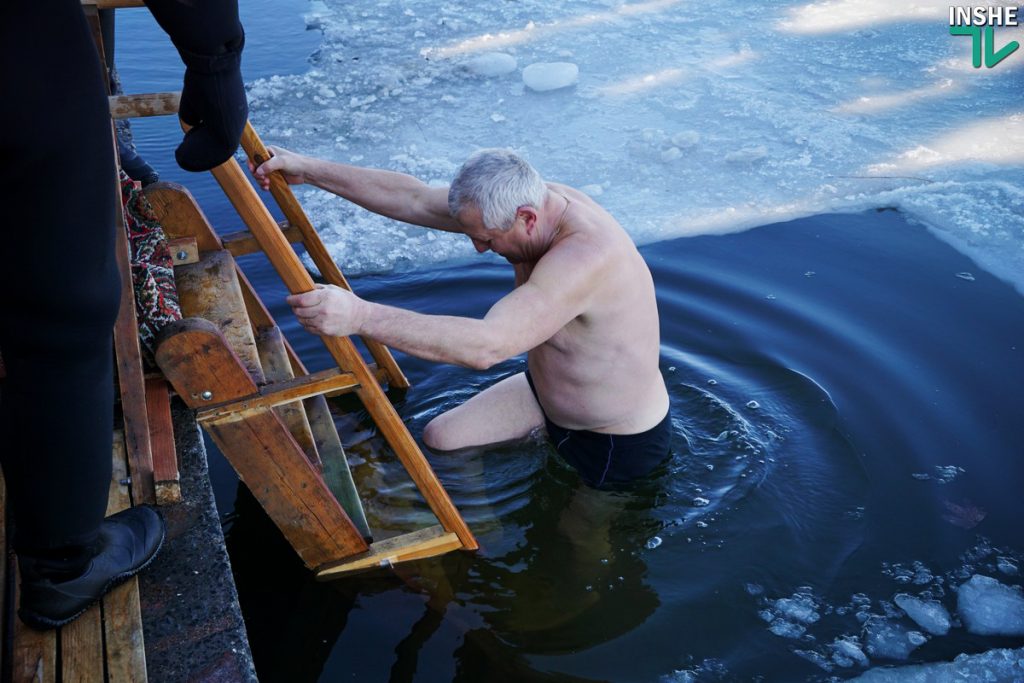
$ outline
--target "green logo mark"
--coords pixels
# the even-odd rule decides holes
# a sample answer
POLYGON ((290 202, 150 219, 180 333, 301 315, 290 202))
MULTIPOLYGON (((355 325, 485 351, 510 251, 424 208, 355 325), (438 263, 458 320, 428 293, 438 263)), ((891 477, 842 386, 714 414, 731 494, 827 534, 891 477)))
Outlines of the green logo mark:
POLYGON ((982 64, 982 49, 984 45, 984 63, 987 68, 992 68, 1016 51, 1021 45, 1016 41, 1011 41, 998 50, 994 50, 994 26, 984 26, 984 40, 982 34, 983 27, 976 25, 972 26, 949 26, 950 35, 959 36, 972 36, 972 63, 974 68, 980 68, 982 64))

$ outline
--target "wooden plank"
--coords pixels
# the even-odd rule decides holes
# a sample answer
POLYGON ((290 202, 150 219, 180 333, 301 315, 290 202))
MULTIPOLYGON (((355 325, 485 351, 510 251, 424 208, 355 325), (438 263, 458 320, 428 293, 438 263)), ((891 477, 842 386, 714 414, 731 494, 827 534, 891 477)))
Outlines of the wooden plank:
POLYGON ((169 395, 169 386, 163 378, 146 379, 146 405, 150 428, 153 457, 153 467, 156 498, 157 505, 165 505, 182 501, 180 483, 174 436, 174 427, 171 415, 169 395))
MULTIPOLYGON (((53 683, 57 680, 56 663, 56 630, 38 632, 28 627, 18 618, 14 619, 12 658, 12 681, 38 683, 53 683)), ((16 567, 14 579, 20 584, 20 572, 16 567)), ((16 598, 16 610, 20 603, 20 590, 16 598)))
MULTIPOLYGON (((290 224, 298 228, 302 234, 305 247, 311 258, 326 281, 331 284, 347 289, 351 288, 324 244, 282 175, 275 171, 270 178, 272 195, 290 224)), ((409 387, 409 382, 395 361, 388 348, 375 340, 364 338, 364 343, 379 367, 386 371, 390 385, 395 388, 404 389, 409 387)), ((254 164, 258 165, 269 159, 270 155, 251 124, 247 121, 240 143, 254 164)))
POLYGON ((336 579, 357 572, 440 555, 460 548, 462 545, 455 533, 447 532, 439 525, 430 527, 387 539, 371 544, 369 550, 364 554, 352 559, 320 569, 316 575, 317 580, 323 581, 336 579))
MULTIPOLYGON (((305 563, 312 568, 367 550, 368 546, 278 417, 270 409, 254 410, 239 419, 205 423, 206 429, 241 478, 305 563)), ((201 407, 203 387, 227 400, 256 393, 256 386, 214 324, 200 319, 186 319, 167 326, 160 336, 156 353, 157 363, 186 403, 193 408, 201 407)))
MULTIPOLYGON (((290 364, 280 328, 276 326, 257 330, 256 341, 261 363, 268 385, 264 389, 278 389, 278 383, 294 379, 294 375, 290 364)), ((304 406, 300 400, 277 405, 273 410, 279 416, 318 472, 322 472, 323 466, 304 406)))
MULTIPOLYGON (((200 250, 214 250, 223 248, 223 243, 187 189, 175 183, 159 182, 148 186, 144 191, 151 203, 158 218, 169 236, 182 237, 189 236, 194 237, 200 250)), ((250 320, 255 328, 270 327, 276 324, 244 273, 236 264, 236 270, 250 320)), ((303 375, 308 373, 286 338, 285 342, 295 375, 303 375)))
POLYGON ((335 368, 325 370, 260 388, 256 393, 243 396, 237 400, 224 402, 198 409, 197 418, 202 422, 218 421, 226 418, 233 419, 238 413, 271 408, 289 402, 303 399, 330 391, 335 391, 345 388, 351 389, 358 386, 352 374, 342 372, 335 368))
POLYGON ((157 349, 156 357, 157 363, 180 397, 191 407, 197 409, 205 404, 212 405, 216 402, 230 402, 239 395, 246 396, 258 393, 255 383, 247 372, 243 378, 236 373, 213 374, 203 373, 192 374, 180 372, 177 367, 182 363, 175 354, 190 350, 231 366, 243 364, 223 338, 218 327, 212 322, 199 318, 185 318, 168 324, 160 333, 155 342, 157 349), (186 338, 179 339, 171 346, 170 341, 180 335, 193 335, 195 339, 194 346, 182 351, 186 338), (174 376, 168 374, 168 367, 175 372, 174 376))
MULTIPOLYGON (((98 13, 98 8, 93 5, 83 5, 83 12, 86 18, 101 64, 106 64, 105 51, 101 25, 98 13)), ((109 92, 109 88, 110 84, 108 79, 105 79, 105 92, 109 92)))
POLYGON ((159 181, 148 186, 144 192, 152 207, 156 216, 168 238, 195 237, 200 252, 222 249, 222 244, 207 219, 187 188, 179 184, 165 181, 159 181))
POLYGON ((103 680, 104 670, 103 629, 99 604, 88 609, 85 613, 66 626, 61 628, 59 632, 61 647, 61 682, 66 683, 90 683, 103 680))
POLYGON ((82 6, 88 6, 92 5, 100 9, 111 9, 124 8, 145 7, 144 0, 82 0, 82 6))
MULTIPOLYGON (((275 321, 263 302, 257 295, 254 288, 242 270, 238 268, 238 277, 243 293, 247 312, 254 327, 261 328, 277 326, 275 321)), ((308 371, 285 336, 284 342, 292 368, 293 374, 297 376, 307 375, 308 371)))
POLYGON ((339 501, 360 532, 368 541, 372 535, 336 426, 325 396, 319 395, 304 400, 306 411, 322 464, 322 475, 328 487, 339 501))
POLYGON ((108 673, 108 680, 112 683, 118 681, 141 683, 147 681, 147 667, 145 657, 144 633, 142 623, 138 577, 133 577, 109 592, 102 601, 106 642, 106 662, 108 673))
MULTIPOLYGON (((145 405, 145 392, 133 287, 130 266, 130 255, 122 204, 120 184, 115 173, 111 189, 116 193, 116 256, 121 279, 121 299, 119 312, 114 329, 114 344, 128 457, 130 465, 133 497, 136 503, 155 503, 152 456, 149 438, 149 428, 145 405)), ((111 123, 112 144, 116 145, 115 132, 111 123)))
MULTIPOLYGON (((109 592, 102 600, 102 609, 106 648, 106 659, 109 682, 126 681, 144 683, 147 679, 143 630, 137 576, 109 592)), ((114 514, 130 506, 128 491, 120 483, 127 474, 123 439, 119 432, 114 432, 112 460, 113 468, 108 500, 107 515, 114 514)))
POLYGON ((179 108, 181 92, 169 92, 121 95, 108 96, 108 102, 111 116, 115 119, 158 116, 176 114, 179 108))
POLYGON ((13 606, 9 604, 8 595, 14 594, 8 591, 8 563, 12 556, 8 549, 7 524, 6 513, 7 505, 6 486, 2 471, 0 471, 0 552, 3 552, 0 556, 0 677, 4 677, 7 653, 7 638, 10 621, 8 609, 13 606))
MULTIPOLYGON (((260 245, 247 229, 221 235, 221 239, 225 249, 229 250, 233 256, 238 256, 261 251, 260 245)), ((290 226, 285 220, 278 223, 289 243, 300 243, 304 240, 301 232, 296 228, 290 226)))
MULTIPOLYGON (((102 681, 104 668, 103 633, 101 614, 101 607, 97 603, 73 622, 59 630, 61 649, 61 680, 88 683, 92 681, 102 681)), ((120 483, 128 476, 123 435, 122 431, 114 431, 113 457, 115 462, 110 483, 111 493, 108 497, 108 506, 107 515, 111 514, 109 501, 115 496, 127 500, 129 496, 127 487, 120 483)))
POLYGON ((184 237, 171 240, 168 240, 168 246, 171 254, 174 266, 186 265, 198 262, 199 258, 199 251, 197 242, 194 237, 184 237))
POLYGON ((235 261, 226 250, 203 252, 198 263, 175 268, 175 277, 182 315, 186 317, 200 317, 209 320, 217 325, 256 383, 262 386, 266 381, 260 362, 253 331, 246 313, 241 290, 235 274, 235 261))
MULTIPOLYGON (((338 337, 321 337, 339 367, 353 373, 360 385, 357 394, 444 528, 457 534, 465 549, 476 549, 478 544, 406 427, 350 339, 338 337)), ((291 293, 302 293, 314 289, 313 281, 262 202, 236 160, 232 158, 211 171, 243 220, 259 241, 264 251, 291 293)))

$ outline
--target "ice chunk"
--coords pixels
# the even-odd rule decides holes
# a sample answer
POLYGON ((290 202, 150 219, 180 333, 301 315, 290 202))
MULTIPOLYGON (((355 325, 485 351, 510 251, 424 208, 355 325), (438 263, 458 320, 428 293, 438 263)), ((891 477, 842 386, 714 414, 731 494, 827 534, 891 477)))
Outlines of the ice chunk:
POLYGON ((911 651, 920 644, 911 639, 907 630, 899 624, 878 616, 871 616, 865 624, 864 631, 867 652, 875 657, 890 659, 903 660, 907 659, 911 651))
POLYGON ((466 61, 463 65, 467 70, 475 74, 486 77, 493 77, 505 75, 515 71, 518 65, 516 60, 513 56, 503 53, 492 52, 478 55, 466 61))
POLYGON ((661 158, 663 162, 668 162, 673 161, 682 157, 682 153, 680 149, 676 147, 671 147, 661 152, 661 158))
POLYGON ((769 629, 772 633, 780 637, 794 639, 798 638, 806 632, 806 628, 802 625, 788 621, 784 619, 775 619, 770 624, 769 629))
POLYGON ((541 62, 529 65, 523 69, 523 82, 530 89, 536 91, 548 91, 563 88, 574 85, 578 79, 579 70, 576 64, 568 62, 555 62, 545 63, 541 62))
POLYGON ((671 143, 675 146, 682 149, 694 146, 700 142, 700 134, 696 131, 690 130, 677 133, 671 137, 671 143))
POLYGON ((906 594, 897 594, 894 599, 895 603, 916 623, 924 630, 934 635, 945 635, 949 631, 951 624, 950 615, 942 604, 934 600, 926 600, 906 594))
POLYGON ((678 670, 669 674, 663 675, 659 680, 660 683, 696 683, 698 680, 697 674, 688 670, 678 670))
POLYGON ((869 665, 869 661, 861 648, 860 643, 856 637, 846 636, 837 638, 832 644, 833 656, 833 661, 840 666, 848 667, 855 663, 865 667, 869 665))
POLYGON ((782 617, 805 624, 810 624, 819 620, 820 616, 817 610, 813 597, 806 593, 797 592, 790 598, 782 598, 775 601, 775 608, 782 617))
POLYGON ((885 668, 873 669, 852 680, 861 683, 959 683, 966 681, 1020 681, 1024 676, 1024 649, 998 649, 974 655, 961 654, 951 662, 932 663, 894 668, 885 668))
POLYGON ((323 29, 327 20, 333 15, 333 11, 321 0, 311 0, 309 7, 309 12, 305 13, 303 16, 307 30, 323 29))
POLYGON ((995 635, 1018 636, 1024 635, 1024 598, 1019 587, 1006 586, 994 578, 976 574, 958 588, 958 611, 968 631, 978 635, 995 635))
POLYGON ((766 146, 762 145, 750 146, 728 153, 724 156, 724 160, 729 163, 741 164, 752 163, 762 160, 768 155, 768 150, 766 146))
POLYGON ((1018 574, 1019 570, 1017 565, 1011 558, 1003 557, 999 557, 997 560, 997 569, 1004 574, 1014 576, 1018 574))

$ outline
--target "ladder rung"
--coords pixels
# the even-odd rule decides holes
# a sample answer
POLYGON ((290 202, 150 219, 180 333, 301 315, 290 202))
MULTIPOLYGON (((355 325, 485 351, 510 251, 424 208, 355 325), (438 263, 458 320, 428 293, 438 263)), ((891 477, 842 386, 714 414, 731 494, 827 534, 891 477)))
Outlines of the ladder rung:
MULTIPOLYGON (((238 256, 263 251, 258 242, 249 230, 240 230, 220 236, 224 247, 234 256, 238 256)), ((280 221, 279 225, 290 243, 302 243, 304 238, 301 232, 296 228, 291 226, 285 221, 280 221)))
POLYGON ((325 393, 353 389, 359 386, 353 374, 339 371, 335 368, 264 386, 259 393, 233 401, 213 406, 198 411, 197 419, 202 423, 240 417, 242 412, 269 408, 285 403, 325 393))
POLYGON ((389 567, 394 564, 437 556, 464 547, 454 532, 446 532, 441 525, 434 525, 420 530, 371 543, 368 551, 340 563, 321 568, 316 575, 317 580, 331 580, 355 572, 381 567, 389 567))

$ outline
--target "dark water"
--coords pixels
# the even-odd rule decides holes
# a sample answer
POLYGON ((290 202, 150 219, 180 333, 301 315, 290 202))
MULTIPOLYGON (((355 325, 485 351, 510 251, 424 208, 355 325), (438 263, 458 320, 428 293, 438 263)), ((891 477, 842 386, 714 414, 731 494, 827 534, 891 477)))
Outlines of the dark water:
MULTIPOLYGON (((268 570, 267 525, 246 495, 239 497, 229 539, 257 662, 266 680, 654 681, 679 669, 698 670, 708 680, 808 680, 826 672, 792 651, 829 653, 827 646, 838 636, 861 635, 854 596, 862 593, 872 614, 884 615, 894 593, 927 593, 956 609, 950 590, 974 570, 997 575, 996 558, 1020 559, 1024 434, 1016 392, 1023 373, 1024 299, 896 212, 824 216, 761 228, 738 235, 684 239, 643 248, 654 273, 662 319, 663 362, 676 420, 676 454, 663 472, 626 493, 592 492, 539 441, 454 456, 432 456, 432 463, 483 544, 480 553, 421 563, 396 578, 390 574, 315 585, 283 546, 272 554, 282 561, 268 570), (796 639, 774 635, 759 612, 792 596, 808 596, 819 617, 796 639)), ((367 298, 430 312, 480 315, 512 285, 508 267, 470 265, 429 272, 357 279, 355 286, 367 298)), ((412 489, 362 414, 339 419, 375 527, 398 530, 430 523, 412 489)), ((416 436, 429 418, 522 366, 520 359, 483 373, 401 358, 414 387, 397 405, 416 436)), ((1012 639, 981 639, 955 630, 916 649, 911 661, 947 660, 959 653, 1021 643, 1012 639)), ((836 667, 833 675, 848 677, 859 669, 836 667)))
MULTIPOLYGON (((896 592, 924 593, 955 609, 954 587, 976 570, 1018 584, 996 566, 1022 562, 1024 419, 1018 394, 1024 371, 1024 298, 894 211, 861 215, 817 217, 728 236, 691 238, 651 245, 642 250, 654 272, 662 320, 662 365, 673 401, 676 451, 662 472, 627 492, 592 492, 539 441, 453 456, 431 456, 432 463, 481 542, 482 550, 329 584, 315 584, 217 454, 211 455, 211 467, 258 671, 265 681, 660 681, 687 669, 703 680, 810 680, 852 676, 860 667, 824 669, 809 660, 828 656, 834 638, 863 634, 856 612, 886 615, 896 592), (776 601, 787 597, 811 606, 816 617, 783 637, 776 601)), ((434 313, 480 315, 512 285, 511 269, 491 263, 355 279, 354 287, 367 298, 434 313)), ((372 523, 383 535, 433 522, 359 406, 338 402, 334 408, 372 523)), ((396 403, 416 437, 431 417, 523 366, 520 358, 483 373, 398 356, 414 387, 396 403)), ((247 77, 301 71, 317 36, 280 23, 281 6, 243 4, 248 32, 247 77)), ((120 68, 129 92, 177 87, 177 60, 141 11, 123 13, 120 68)), ((138 124, 139 147, 168 179, 187 182, 219 229, 239 227, 211 180, 173 169, 173 121, 138 124)), ((298 331, 283 305, 284 291, 258 257, 242 262, 297 348, 315 369, 329 362, 315 339, 298 331)), ((915 649, 910 661, 948 660, 960 652, 1021 645, 1020 639, 980 638, 956 629, 915 649)))

